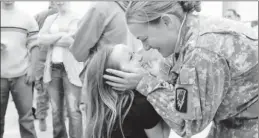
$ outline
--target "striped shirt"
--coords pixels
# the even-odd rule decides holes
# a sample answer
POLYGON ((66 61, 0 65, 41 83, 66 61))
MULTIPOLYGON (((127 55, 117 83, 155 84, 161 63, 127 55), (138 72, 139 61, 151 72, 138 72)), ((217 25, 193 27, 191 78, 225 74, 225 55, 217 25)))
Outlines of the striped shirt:
POLYGON ((38 27, 37 23, 34 18, 30 16, 22 11, 15 9, 11 10, 7 10, 1 9, 1 44, 5 45, 6 47, 5 49, 1 51, 1 78, 12 78, 21 76, 26 74, 27 70, 27 69, 30 65, 29 56, 30 50, 35 46, 37 46, 37 39, 38 27))

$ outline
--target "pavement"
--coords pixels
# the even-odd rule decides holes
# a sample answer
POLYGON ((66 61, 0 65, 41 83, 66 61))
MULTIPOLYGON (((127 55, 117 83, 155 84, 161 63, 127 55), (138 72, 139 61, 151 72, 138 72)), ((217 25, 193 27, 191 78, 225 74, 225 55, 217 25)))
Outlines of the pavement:
MULTIPOLYGON (((9 100, 9 101, 5 118, 5 128, 4 137, 2 138, 21 138, 20 135, 19 131, 18 116, 17 110, 16 110, 14 102, 11 100, 9 100)), ((47 131, 43 132, 42 133, 39 129, 39 121, 37 120, 34 121, 36 131, 38 138, 52 138, 52 121, 51 110, 48 111, 47 124, 47 131)))
MULTIPOLYGON (((17 111, 15 107, 14 103, 10 98, 9 101, 6 114, 5 130, 3 138, 21 138, 20 135, 19 131, 18 116, 17 111)), ((34 121, 36 131, 38 138, 50 138, 54 137, 52 135, 53 126, 52 128, 52 119, 51 110, 50 108, 48 112, 47 123, 47 131, 43 132, 42 133, 39 129, 39 121, 37 120, 34 121)), ((193 138, 205 138, 208 133, 209 129, 209 127, 207 127, 204 131, 192 137, 193 138)), ((169 138, 182 138, 172 131, 169 138)), ((67 130, 68 132, 68 119, 66 119, 67 130)), ((35 103, 33 104, 36 105, 35 103)), ((35 107, 37 106, 33 106, 35 107)))

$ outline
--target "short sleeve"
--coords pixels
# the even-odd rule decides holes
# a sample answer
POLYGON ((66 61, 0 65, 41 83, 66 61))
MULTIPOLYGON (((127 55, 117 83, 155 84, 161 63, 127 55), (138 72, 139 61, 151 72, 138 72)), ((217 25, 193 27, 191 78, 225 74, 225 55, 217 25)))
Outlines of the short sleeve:
POLYGON ((27 47, 29 50, 30 51, 33 47, 38 46, 38 41, 37 41, 39 30, 39 29, 38 25, 36 21, 33 17, 29 16, 28 17, 28 26, 29 24, 28 29, 28 36, 27 43, 27 47))
POLYGON ((137 95, 135 100, 136 100, 135 110, 138 115, 137 118, 137 120, 143 129, 150 129, 154 127, 158 124, 161 119, 161 118, 150 103, 149 103, 145 97, 141 95, 137 95))
POLYGON ((98 41, 101 36, 103 32, 105 27, 104 22, 105 24, 105 18, 101 11, 98 9, 94 7, 88 11, 78 24, 79 25, 78 29, 75 33, 75 40, 73 44, 70 48, 71 53, 73 54, 76 59, 80 62, 84 62, 88 59, 90 51, 90 49, 94 47, 98 41))

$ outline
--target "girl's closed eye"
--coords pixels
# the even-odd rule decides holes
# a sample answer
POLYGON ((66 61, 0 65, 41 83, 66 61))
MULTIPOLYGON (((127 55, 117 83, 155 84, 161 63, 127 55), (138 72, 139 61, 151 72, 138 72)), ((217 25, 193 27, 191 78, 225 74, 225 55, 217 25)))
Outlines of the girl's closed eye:
POLYGON ((134 56, 135 52, 131 52, 130 55, 130 60, 132 60, 134 56))

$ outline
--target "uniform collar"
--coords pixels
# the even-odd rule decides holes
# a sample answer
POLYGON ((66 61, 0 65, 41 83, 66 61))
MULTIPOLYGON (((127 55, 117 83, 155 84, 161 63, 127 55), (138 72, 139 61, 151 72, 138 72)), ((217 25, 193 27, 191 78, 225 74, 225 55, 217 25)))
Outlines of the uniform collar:
POLYGON ((163 68, 164 72, 171 72, 171 70, 178 70, 175 68, 180 68, 182 62, 186 51, 188 48, 195 47, 200 32, 199 28, 200 24, 199 19, 197 15, 189 14, 187 17, 185 25, 182 36, 182 41, 179 46, 178 51, 179 51, 178 53, 174 53, 167 57, 166 60, 168 64, 165 64, 163 68))

